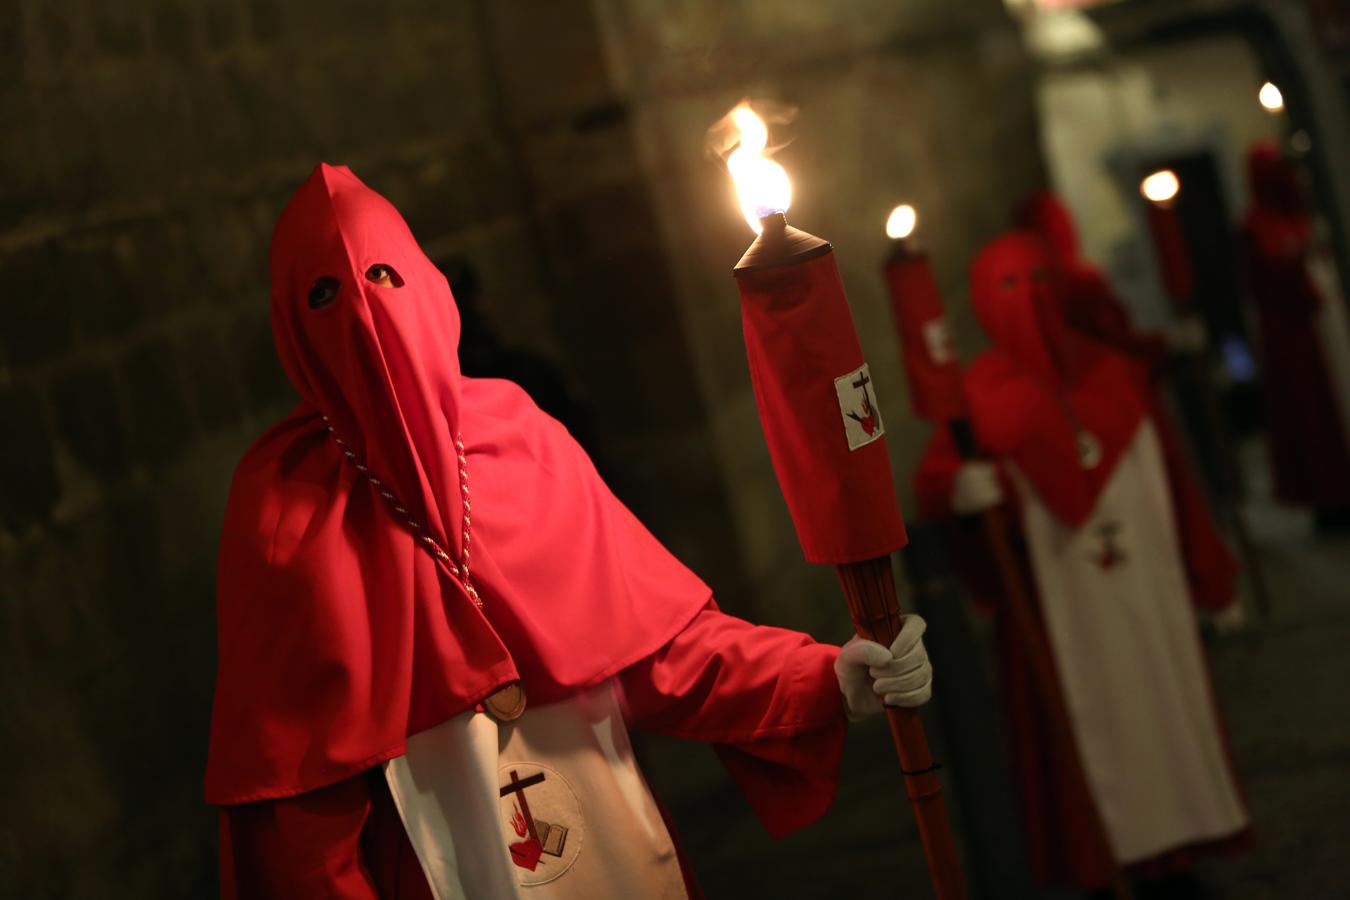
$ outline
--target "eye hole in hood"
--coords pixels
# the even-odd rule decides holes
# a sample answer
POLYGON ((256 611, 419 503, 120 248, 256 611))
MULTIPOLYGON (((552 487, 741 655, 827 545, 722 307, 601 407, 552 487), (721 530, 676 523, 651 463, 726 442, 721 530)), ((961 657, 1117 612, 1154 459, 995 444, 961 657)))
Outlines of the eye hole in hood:
POLYGON ((340 288, 340 282, 337 278, 330 276, 323 276, 316 280, 308 294, 308 304, 311 309, 321 309, 331 305, 336 298, 340 288))
POLYGON ((404 284, 403 279, 392 266, 382 263, 371 264, 365 273, 365 278, 372 283, 384 287, 402 288, 404 284))

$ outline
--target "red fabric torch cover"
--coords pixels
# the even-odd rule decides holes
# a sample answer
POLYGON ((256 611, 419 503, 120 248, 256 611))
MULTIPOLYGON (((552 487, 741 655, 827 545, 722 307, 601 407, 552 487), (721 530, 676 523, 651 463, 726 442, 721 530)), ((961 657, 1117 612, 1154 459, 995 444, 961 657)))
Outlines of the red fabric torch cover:
POLYGON ((967 416, 968 410, 963 388, 961 370, 954 351, 941 299, 927 254, 901 247, 887 261, 884 271, 899 335, 912 406, 915 414, 932 422, 943 423, 967 416))
POLYGON ((895 492, 875 391, 863 357, 833 252, 768 268, 737 271, 748 360, 761 421, 776 473, 807 561, 824 565, 855 562, 884 556, 904 546, 907 539, 895 492))
POLYGON ((1175 206, 1149 202, 1146 206, 1146 215, 1155 250, 1164 287, 1170 299, 1182 310, 1190 306, 1194 292, 1194 277, 1189 260, 1188 249, 1175 206))

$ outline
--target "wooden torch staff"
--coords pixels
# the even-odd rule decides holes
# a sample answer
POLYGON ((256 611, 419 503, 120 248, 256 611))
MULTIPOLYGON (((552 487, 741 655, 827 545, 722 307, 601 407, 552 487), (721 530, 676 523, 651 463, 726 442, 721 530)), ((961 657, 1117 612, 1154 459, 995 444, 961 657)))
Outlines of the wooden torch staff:
MULTIPOLYGON (((936 765, 929 749, 922 721, 916 709, 886 707, 886 713, 920 836, 929 865, 935 894, 939 899, 964 896, 963 877, 957 862, 957 852, 949 826, 936 765)), ((901 620, 890 557, 886 556, 855 563, 838 564, 836 570, 858 635, 888 647, 899 634, 901 620)))

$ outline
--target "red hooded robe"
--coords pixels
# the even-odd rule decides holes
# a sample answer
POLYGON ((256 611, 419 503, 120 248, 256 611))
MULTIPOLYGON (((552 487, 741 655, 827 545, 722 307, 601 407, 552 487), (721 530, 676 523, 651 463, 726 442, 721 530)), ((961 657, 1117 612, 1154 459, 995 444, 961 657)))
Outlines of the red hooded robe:
POLYGON ((1247 159, 1252 204, 1245 221, 1244 236, 1247 273, 1260 324, 1263 393, 1271 463, 1277 496, 1286 503, 1324 510, 1350 510, 1350 439, 1337 392, 1350 387, 1334 383, 1319 331, 1318 315, 1327 298, 1322 297, 1306 263, 1312 240, 1312 221, 1306 209, 1294 170, 1284 161, 1276 144, 1262 141, 1252 148, 1247 159))
MULTIPOLYGON (((1147 371, 1137 363, 1068 327, 1043 243, 1030 233, 1014 233, 991 242, 972 266, 971 294, 975 312, 994 344, 971 365, 964 380, 977 444, 993 458, 1014 464, 1052 515, 1073 529, 1083 526, 1140 426, 1152 416, 1147 371), (1085 451, 1096 459, 1090 467, 1079 463, 1085 451)), ((1077 748, 1059 743, 1045 721, 1052 712, 1040 697, 1023 644, 1007 616, 998 615, 1001 593, 990 552, 977 537, 962 533, 963 563, 978 603, 996 613, 996 639, 1005 724, 1014 759, 1033 868, 1040 882, 1088 889, 1108 886, 1118 870, 1101 840, 1094 800, 1068 772, 1082 769, 1077 748)), ((913 479, 922 513, 951 522, 951 494, 956 473, 963 464, 947 428, 936 432, 913 479)), ((1241 849, 1251 841, 1249 831, 1220 840, 1185 846, 1130 866, 1133 873, 1151 876, 1169 873, 1208 853, 1241 849)), ((1040 605, 1036 579, 1020 534, 1016 543, 1024 582, 1040 605)), ((1019 494, 1001 466, 1004 495, 1015 505, 1019 494)), ((1188 523, 1178 520, 1180 536, 1188 523)))
POLYGON ((404 753, 406 738, 475 707, 501 686, 520 680, 532 704, 559 702, 612 678, 620 679, 629 726, 711 742, 768 828, 777 836, 814 821, 833 801, 846 721, 832 666, 837 650, 793 632, 751 625, 718 612, 707 587, 668 553, 609 491, 568 433, 509 382, 464 378, 457 367, 458 314, 446 281, 421 251, 398 212, 345 168, 320 165, 289 202, 273 236, 271 312, 277 347, 301 404, 251 447, 235 473, 223 532, 218 575, 218 673, 206 778, 206 800, 222 807, 222 888, 226 897, 426 897, 429 893, 377 765, 404 753))

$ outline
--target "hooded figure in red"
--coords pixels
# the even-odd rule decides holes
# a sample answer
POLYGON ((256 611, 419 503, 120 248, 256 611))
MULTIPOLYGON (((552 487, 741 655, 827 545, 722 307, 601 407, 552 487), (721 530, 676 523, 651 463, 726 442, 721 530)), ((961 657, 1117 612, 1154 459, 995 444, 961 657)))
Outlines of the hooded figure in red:
POLYGON ((1245 219, 1244 238, 1248 279, 1257 307, 1267 432, 1276 494, 1283 503, 1312 507, 1323 517, 1350 523, 1350 401, 1350 386, 1337 376, 1334 361, 1345 352, 1341 310, 1329 308, 1340 298, 1325 296, 1312 275, 1313 226, 1294 170, 1283 159, 1276 144, 1262 141, 1251 149, 1247 163, 1252 205, 1245 219))
POLYGON ((1065 318, 1072 329, 1136 361, 1148 373, 1150 385, 1145 395, 1149 415, 1162 445, 1175 515, 1183 543, 1188 574, 1196 604, 1211 614, 1229 608, 1236 602, 1237 560, 1223 539, 1191 461, 1181 431, 1163 398, 1168 358, 1168 341, 1160 335, 1136 331, 1126 306, 1100 270, 1081 255, 1076 230, 1068 209, 1057 195, 1044 190, 1031 196, 1020 211, 1023 225, 1042 239, 1058 285, 1065 318))
POLYGON ((397 211, 344 167, 320 165, 280 216, 272 247, 272 319, 278 352, 302 402, 249 450, 235 473, 224 525, 218 576, 218 671, 206 780, 206 799, 222 808, 222 889, 225 897, 511 897, 528 884, 533 896, 686 896, 687 886, 668 831, 632 757, 627 726, 711 742, 771 833, 782 835, 818 818, 833 799, 847 715, 880 710, 880 699, 909 706, 926 699, 928 673, 915 618, 897 652, 861 641, 844 652, 794 632, 752 625, 719 612, 707 586, 668 553, 609 491, 568 433, 509 382, 464 378, 458 368, 459 315, 445 279, 425 257, 397 211))
MULTIPOLYGON (((971 267, 971 298, 977 316, 993 343, 970 367, 965 379, 975 440, 994 463, 962 463, 946 430, 937 432, 914 479, 921 506, 931 516, 976 512, 1010 498, 1025 550, 1024 575, 1035 597, 1074 736, 1074 746, 1057 745, 1023 653, 1029 652, 1001 614, 997 633, 1005 708, 1034 863, 1041 881, 1087 888, 1107 886, 1120 866, 1146 876, 1168 875, 1203 850, 1233 847, 1247 839, 1248 819, 1227 755, 1191 607, 1198 598, 1187 581, 1183 547, 1152 412, 1147 374, 1139 364, 1068 327, 1047 252, 1034 235, 1014 232, 989 243, 971 267), (1082 770, 1090 797, 1065 774, 1082 770)), ((972 573, 984 603, 998 612, 997 592, 976 546, 972 573)))

